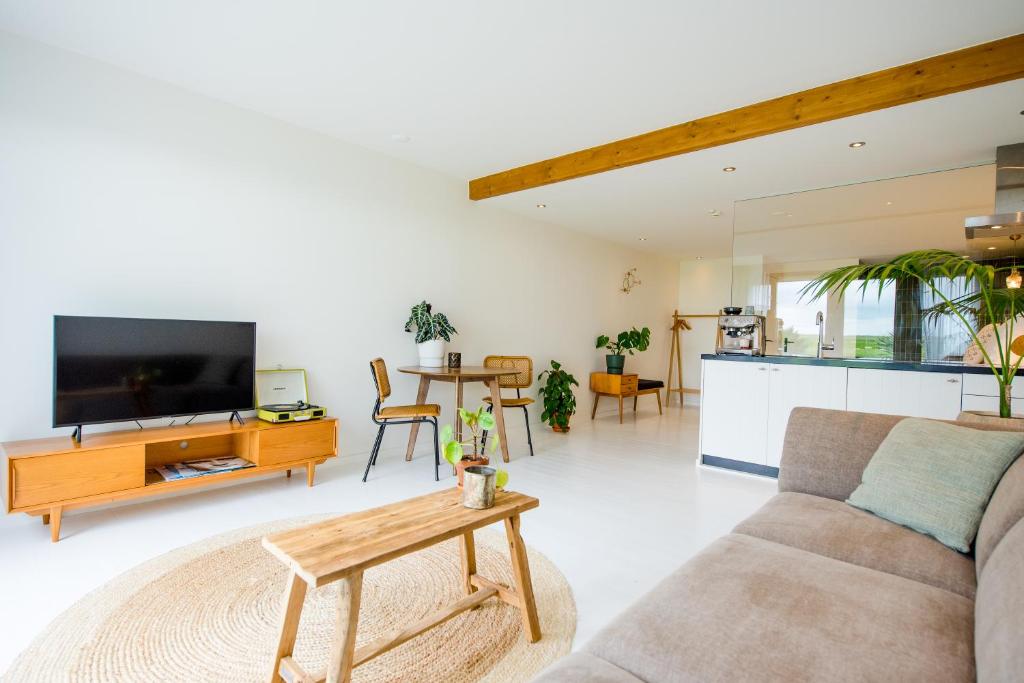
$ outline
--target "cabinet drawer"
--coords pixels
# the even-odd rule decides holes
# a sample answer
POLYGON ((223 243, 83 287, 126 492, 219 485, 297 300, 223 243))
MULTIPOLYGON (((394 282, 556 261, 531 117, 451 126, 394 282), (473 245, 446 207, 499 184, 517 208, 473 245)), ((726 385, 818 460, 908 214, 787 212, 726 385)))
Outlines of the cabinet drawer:
POLYGON ((145 486, 145 446, 138 445, 16 459, 11 461, 13 473, 13 508, 19 508, 57 502, 145 486))
POLYGON ((963 373, 963 393, 971 395, 999 397, 999 392, 998 383, 995 377, 990 373, 981 374, 969 373, 963 373))
POLYGON ((319 457, 332 456, 336 454, 336 422, 311 422, 304 424, 272 429, 263 430, 258 433, 258 444, 255 454, 257 464, 263 466, 319 457))
POLYGON ((627 394, 636 392, 638 387, 638 375, 623 375, 621 381, 621 393, 627 394))

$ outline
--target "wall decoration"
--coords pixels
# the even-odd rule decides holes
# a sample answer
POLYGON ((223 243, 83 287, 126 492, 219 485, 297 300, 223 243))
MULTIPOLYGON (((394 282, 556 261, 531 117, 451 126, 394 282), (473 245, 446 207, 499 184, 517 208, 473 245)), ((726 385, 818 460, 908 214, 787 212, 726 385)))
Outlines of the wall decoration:
POLYGON ((628 294, 633 288, 642 284, 641 280, 637 278, 636 274, 637 268, 634 267, 626 272, 623 279, 621 291, 628 294))

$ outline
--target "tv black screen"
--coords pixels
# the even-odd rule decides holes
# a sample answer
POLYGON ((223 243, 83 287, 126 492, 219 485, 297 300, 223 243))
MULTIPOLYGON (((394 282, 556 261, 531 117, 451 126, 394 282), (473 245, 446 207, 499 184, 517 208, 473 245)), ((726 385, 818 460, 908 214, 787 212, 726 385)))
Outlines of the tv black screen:
POLYGON ((70 316, 54 316, 54 396, 53 427, 254 409, 255 323, 70 316))

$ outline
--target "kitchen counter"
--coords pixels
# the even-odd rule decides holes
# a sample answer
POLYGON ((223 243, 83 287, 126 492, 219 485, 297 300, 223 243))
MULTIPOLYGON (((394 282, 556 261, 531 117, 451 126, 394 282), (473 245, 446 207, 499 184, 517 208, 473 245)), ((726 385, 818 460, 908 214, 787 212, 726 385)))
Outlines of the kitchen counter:
MULTIPOLYGON (((798 365, 805 365, 906 371, 966 374, 993 374, 987 365, 971 365, 960 362, 945 361, 915 362, 860 358, 855 359, 845 358, 819 358, 803 356, 783 356, 777 355, 755 356, 732 354, 701 354, 701 360, 710 360, 798 365)), ((1024 376, 1024 366, 1016 374, 1024 376)))

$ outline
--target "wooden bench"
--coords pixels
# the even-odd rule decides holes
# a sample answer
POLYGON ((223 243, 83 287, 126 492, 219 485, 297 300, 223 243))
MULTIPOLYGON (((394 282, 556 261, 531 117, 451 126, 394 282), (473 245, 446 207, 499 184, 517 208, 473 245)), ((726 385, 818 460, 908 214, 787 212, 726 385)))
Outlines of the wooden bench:
POLYGON ((525 633, 530 642, 537 642, 541 636, 526 550, 520 531, 520 513, 538 507, 539 500, 516 492, 497 491, 493 508, 477 511, 461 506, 461 490, 453 488, 265 537, 262 545, 292 570, 286 588, 277 649, 269 681, 348 683, 353 668, 394 648, 416 636, 493 597, 520 609, 525 633), (363 574, 366 569, 458 536, 465 597, 438 611, 359 647, 355 647, 363 574), (316 675, 307 674, 292 658, 304 599, 309 586, 314 588, 340 581, 337 627, 334 647, 327 672, 316 675), (506 586, 477 574, 473 531, 503 520, 510 549, 515 587, 506 586))

